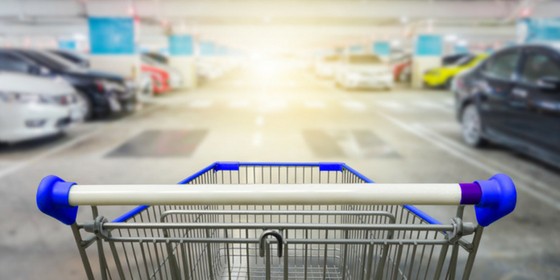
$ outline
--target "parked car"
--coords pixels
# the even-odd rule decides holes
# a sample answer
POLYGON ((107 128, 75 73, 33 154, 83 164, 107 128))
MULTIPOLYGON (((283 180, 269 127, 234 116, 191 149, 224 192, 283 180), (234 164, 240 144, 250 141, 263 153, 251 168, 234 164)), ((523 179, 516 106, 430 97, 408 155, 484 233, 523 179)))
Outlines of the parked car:
POLYGON ((423 76, 423 82, 425 87, 432 88, 442 88, 449 89, 452 81, 455 76, 460 73, 477 65, 486 58, 488 55, 484 53, 479 54, 466 56, 457 61, 456 63, 449 65, 431 69, 425 72, 423 76))
POLYGON ((318 77, 323 78, 329 78, 334 77, 336 70, 337 67, 341 60, 341 56, 336 54, 332 54, 332 55, 323 56, 317 59, 315 63, 314 70, 315 73, 318 77))
POLYGON ((173 89, 177 89, 182 87, 183 85, 183 78, 182 74, 179 70, 172 67, 157 60, 152 59, 151 57, 146 55, 142 55, 141 58, 142 63, 147 65, 161 69, 163 71, 167 72, 168 78, 169 76, 168 83, 170 88, 173 89))
POLYGON ((462 133, 464 141, 469 145, 477 147, 488 141, 506 145, 522 153, 538 158, 560 168, 560 48, 547 45, 523 45, 507 48, 497 52, 475 68, 458 76, 453 83, 453 91, 455 92, 457 117, 462 126, 462 133))
POLYGON ((58 49, 54 49, 52 50, 48 50, 49 52, 69 61, 75 64, 84 68, 88 68, 90 67, 90 63, 87 57, 83 55, 76 52, 65 50, 58 49))
POLYGON ((161 68, 153 66, 146 64, 141 64, 141 72, 150 76, 152 80, 152 92, 156 94, 161 94, 170 91, 171 89, 169 85, 169 76, 168 72, 161 68))
POLYGON ((393 85, 393 74, 390 66, 377 55, 360 54, 358 55, 349 55, 343 58, 339 66, 335 75, 336 84, 347 89, 352 88, 369 88, 392 89, 393 85))
POLYGON ((442 66, 446 66, 456 64, 457 62, 465 57, 474 55, 471 53, 457 53, 459 54, 454 54, 443 56, 441 61, 442 65, 442 66))
POLYGON ((4 72, 0 70, 0 142, 11 143, 55 135, 64 131, 72 121, 80 120, 82 116, 78 106, 78 98, 72 86, 62 80, 56 80, 38 77, 26 74, 4 72))
POLYGON ((127 112, 134 112, 137 100, 135 91, 127 86, 124 78, 118 75, 90 70, 78 67, 76 65, 46 51, 15 49, 0 49, 0 70, 14 72, 25 73, 45 77, 49 77, 53 79, 60 78, 64 79, 74 87, 80 99, 85 105, 84 119, 88 119, 96 117, 102 117, 127 112))
POLYGON ((164 55, 159 53, 153 52, 145 52, 141 55, 149 57, 151 59, 156 61, 161 64, 169 65, 169 58, 164 55))

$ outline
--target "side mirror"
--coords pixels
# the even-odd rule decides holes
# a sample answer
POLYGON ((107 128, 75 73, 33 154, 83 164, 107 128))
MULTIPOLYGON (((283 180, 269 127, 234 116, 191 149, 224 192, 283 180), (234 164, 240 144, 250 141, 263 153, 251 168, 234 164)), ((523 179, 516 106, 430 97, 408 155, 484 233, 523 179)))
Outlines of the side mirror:
POLYGON ((550 76, 546 76, 537 80, 536 85, 537 83, 538 88, 544 91, 549 91, 560 90, 560 77, 550 76))

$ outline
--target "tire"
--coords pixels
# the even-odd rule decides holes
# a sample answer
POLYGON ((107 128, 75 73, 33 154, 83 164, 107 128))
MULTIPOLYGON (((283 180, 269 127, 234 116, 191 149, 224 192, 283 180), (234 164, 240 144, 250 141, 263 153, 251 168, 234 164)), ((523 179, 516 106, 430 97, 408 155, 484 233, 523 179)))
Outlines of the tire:
POLYGON ((468 104, 463 110, 461 116, 461 125, 462 135, 464 142, 468 145, 472 147, 479 147, 483 146, 486 142, 482 134, 482 130, 483 124, 477 107, 473 104, 468 104))
POLYGON ((78 99, 78 103, 77 105, 83 117, 82 117, 84 121, 92 119, 93 115, 93 105, 89 97, 84 93, 80 91, 77 92, 78 99))

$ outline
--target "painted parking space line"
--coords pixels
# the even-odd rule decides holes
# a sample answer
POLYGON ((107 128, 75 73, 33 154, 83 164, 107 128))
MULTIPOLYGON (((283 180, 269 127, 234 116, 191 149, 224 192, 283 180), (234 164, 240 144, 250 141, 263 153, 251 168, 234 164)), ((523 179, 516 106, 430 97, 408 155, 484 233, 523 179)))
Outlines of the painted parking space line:
POLYGON ((417 106, 428 110, 435 110, 445 112, 451 112, 453 111, 453 107, 449 107, 443 104, 442 104, 426 100, 420 100, 413 103, 417 106))
POLYGON ((529 195, 538 200, 559 211, 560 211, 560 201, 538 190, 532 188, 527 186, 540 184, 550 190, 547 186, 539 182, 532 177, 515 171, 502 165, 495 167, 489 164, 480 161, 473 157, 472 153, 466 153, 463 148, 457 146, 459 145, 451 145, 446 141, 442 141, 440 137, 436 137, 432 134, 436 132, 428 133, 425 128, 419 128, 419 126, 413 126, 386 114, 378 112, 376 113, 400 128, 420 138, 437 147, 460 160, 491 175, 498 173, 510 173, 511 176, 515 178, 517 190, 524 192, 529 195))
POLYGON ((389 110, 403 112, 407 110, 406 106, 401 102, 390 100, 384 100, 380 101, 375 101, 376 105, 389 109, 389 110))
POLYGON ((307 100, 309 101, 304 101, 304 105, 306 108, 313 109, 324 109, 327 107, 325 103, 325 102, 314 100, 307 100))
POLYGON ((211 106, 212 106, 213 102, 212 100, 202 99, 198 99, 200 100, 194 100, 190 102, 188 106, 192 108, 207 108, 211 106))
POLYGON ((250 103, 248 100, 233 100, 229 102, 228 107, 236 109, 245 108, 249 107, 250 103))
POLYGON ((24 169, 29 166, 33 164, 37 163, 47 158, 70 148, 77 144, 82 142, 97 135, 106 130, 111 128, 116 125, 125 123, 152 112, 160 108, 159 106, 155 106, 145 109, 133 115, 122 121, 115 122, 102 127, 98 126, 93 130, 66 142, 62 143, 47 150, 39 154, 24 161, 19 162, 13 165, 8 168, 0 170, 0 178, 2 178, 9 175, 24 169))
POLYGON ((347 109, 353 111, 357 111, 361 112, 366 110, 367 108, 367 106, 362 102, 351 100, 346 100, 341 103, 342 106, 347 109))

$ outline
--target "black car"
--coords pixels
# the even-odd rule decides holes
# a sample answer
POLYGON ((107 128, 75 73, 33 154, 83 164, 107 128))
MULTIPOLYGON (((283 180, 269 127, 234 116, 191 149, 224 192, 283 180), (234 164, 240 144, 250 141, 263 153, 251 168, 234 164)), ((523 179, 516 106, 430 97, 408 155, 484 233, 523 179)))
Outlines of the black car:
POLYGON ((46 51, 15 49, 0 49, 0 70, 15 72, 19 72, 54 78, 58 77, 62 78, 68 82, 74 87, 81 98, 84 109, 84 114, 86 119, 98 117, 102 117, 134 111, 137 102, 135 92, 127 86, 124 78, 120 76, 108 73, 89 70, 82 68, 55 55, 46 51))
POLYGON ((469 53, 461 53, 459 54, 455 54, 444 56, 442 59, 442 66, 446 66, 454 64, 458 62, 462 59, 469 56, 473 56, 473 54, 469 53))
POLYGON ((78 53, 71 51, 63 50, 59 49, 55 49, 53 50, 48 50, 49 52, 69 61, 75 64, 84 68, 88 68, 90 67, 90 63, 88 59, 84 56, 78 53))
POLYGON ((454 80, 453 89, 456 100, 456 111, 458 120, 462 123, 462 132, 465 142, 472 146, 480 146, 486 141, 503 144, 523 153, 540 159, 552 165, 560 167, 560 49, 551 45, 521 45, 507 48, 497 52, 471 70, 461 74, 454 80))

